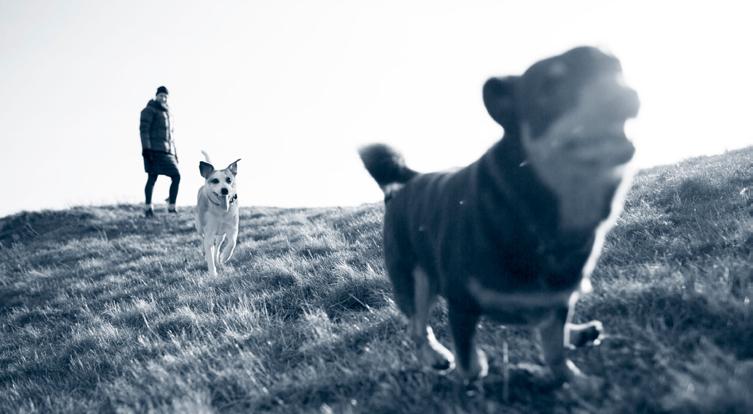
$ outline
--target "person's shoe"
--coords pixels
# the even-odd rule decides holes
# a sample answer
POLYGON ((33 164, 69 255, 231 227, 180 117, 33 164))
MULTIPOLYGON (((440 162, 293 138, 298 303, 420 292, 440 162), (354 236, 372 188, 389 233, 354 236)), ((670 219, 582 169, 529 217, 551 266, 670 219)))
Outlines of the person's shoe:
POLYGON ((149 208, 150 209, 145 209, 145 213, 144 213, 146 218, 153 218, 154 216, 154 214, 153 209, 149 208))
POLYGON ((169 206, 168 204, 168 210, 166 210, 170 213, 177 213, 176 206, 174 204, 170 204, 169 206))

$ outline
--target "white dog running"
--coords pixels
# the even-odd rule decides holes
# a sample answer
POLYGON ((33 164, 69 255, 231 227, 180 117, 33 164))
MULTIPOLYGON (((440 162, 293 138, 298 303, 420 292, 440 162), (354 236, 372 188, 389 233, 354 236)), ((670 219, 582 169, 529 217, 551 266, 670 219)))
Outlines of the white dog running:
POLYGON ((203 250, 207 263, 209 273, 212 277, 217 275, 217 268, 221 268, 232 255, 237 243, 239 227, 239 211, 236 188, 237 163, 240 159, 236 160, 223 170, 215 170, 206 152, 202 151, 206 160, 199 163, 200 174, 205 178, 205 183, 198 191, 196 214, 196 227, 203 240, 203 250))

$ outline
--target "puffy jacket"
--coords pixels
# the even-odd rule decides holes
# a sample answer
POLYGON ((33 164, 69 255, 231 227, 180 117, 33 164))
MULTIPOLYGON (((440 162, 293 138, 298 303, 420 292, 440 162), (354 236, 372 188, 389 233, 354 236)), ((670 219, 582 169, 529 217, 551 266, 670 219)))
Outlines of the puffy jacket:
POLYGON ((164 106, 156 100, 150 100, 141 112, 140 119, 140 132, 142 147, 143 150, 154 150, 174 154, 176 154, 176 150, 172 136, 172 120, 167 106, 164 106))

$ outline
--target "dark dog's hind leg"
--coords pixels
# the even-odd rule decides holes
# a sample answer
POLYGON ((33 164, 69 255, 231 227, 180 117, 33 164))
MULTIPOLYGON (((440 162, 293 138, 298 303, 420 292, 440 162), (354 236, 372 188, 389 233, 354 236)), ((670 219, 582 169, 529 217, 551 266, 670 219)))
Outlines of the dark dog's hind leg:
MULTIPOLYGON (((394 297, 397 305, 403 314, 409 317, 415 314, 414 291, 414 283, 412 271, 415 266, 414 262, 410 260, 401 259, 395 255, 385 254, 386 269, 392 285, 394 297)), ((385 250, 389 249, 389 245, 385 242, 385 250)))
POLYGON ((454 357, 450 351, 435 339, 432 328, 428 324, 429 313, 437 295, 437 289, 429 280, 428 275, 411 260, 405 260, 405 256, 388 253, 386 263, 388 273, 392 283, 395 299, 398 307, 409 319, 409 333, 416 347, 417 356, 423 364, 437 370, 444 371, 452 369, 454 357))
POLYGON ((415 267, 413 271, 414 291, 414 304, 415 312, 410 318, 410 333, 416 345, 419 358, 424 364, 440 371, 447 371, 453 368, 454 364, 454 358, 452 353, 435 338, 432 328, 428 325, 429 313, 436 299, 438 292, 437 286, 431 282, 425 271, 419 267, 415 267))

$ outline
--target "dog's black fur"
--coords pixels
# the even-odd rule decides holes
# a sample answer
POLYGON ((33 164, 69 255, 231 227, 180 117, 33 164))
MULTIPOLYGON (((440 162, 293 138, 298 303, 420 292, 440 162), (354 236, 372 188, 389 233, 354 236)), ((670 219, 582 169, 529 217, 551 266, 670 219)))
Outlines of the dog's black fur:
MULTIPOLYGON (((413 336, 419 348, 430 346, 435 352, 423 350, 429 363, 440 369, 450 368, 453 358, 437 357, 442 353, 429 328, 427 336, 424 332, 426 308, 437 294, 447 299, 456 360, 468 380, 485 375, 485 356, 474 347, 474 331, 479 318, 483 313, 503 323, 533 325, 538 327, 544 341, 545 358, 558 378, 565 380, 580 375, 561 349, 569 339, 565 327, 584 277, 584 268, 601 247, 597 229, 610 216, 615 195, 622 181, 620 176, 604 185, 593 186, 598 190, 591 207, 598 210, 571 225, 563 205, 562 189, 556 189, 542 177, 541 168, 550 168, 531 159, 530 150, 546 140, 560 139, 547 135, 584 100, 582 91, 599 82, 605 86, 594 95, 600 101, 578 115, 585 125, 585 137, 571 138, 561 151, 593 149, 597 139, 612 140, 597 161, 607 160, 605 166, 573 163, 574 168, 582 168, 586 177, 612 169, 630 160, 634 150, 623 135, 599 136, 604 128, 590 126, 602 122, 622 122, 638 113, 638 100, 634 91, 610 80, 621 74, 619 60, 596 49, 582 47, 537 63, 522 75, 490 79, 483 87, 483 99, 490 114, 504 129, 504 137, 473 164, 454 172, 420 174, 406 167, 399 154, 385 145, 377 144, 363 148, 360 152, 364 165, 385 192, 384 256, 398 306, 411 319, 413 336)), ((586 327, 572 326, 569 343, 575 346, 598 339, 601 324, 594 322, 586 327)), ((553 151, 554 156, 570 164, 570 159, 553 151)))

